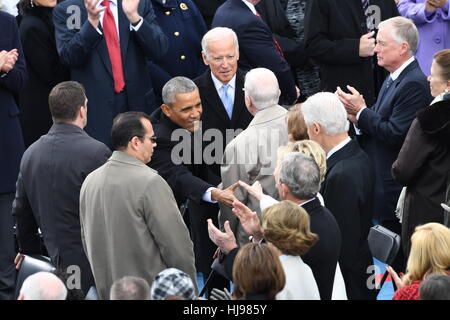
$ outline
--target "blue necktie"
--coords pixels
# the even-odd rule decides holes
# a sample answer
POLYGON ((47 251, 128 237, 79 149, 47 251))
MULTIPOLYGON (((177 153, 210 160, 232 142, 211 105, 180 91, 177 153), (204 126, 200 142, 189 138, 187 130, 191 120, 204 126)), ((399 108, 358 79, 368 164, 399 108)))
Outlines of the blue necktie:
POLYGON ((381 107, 383 99, 384 99, 389 89, 393 82, 393 81, 390 75, 386 81, 386 85, 384 90, 381 95, 379 99, 378 108, 381 107))
POLYGON ((229 84, 222 86, 222 92, 221 99, 227 113, 230 119, 232 118, 233 104, 233 103, 229 94, 228 93, 229 84))

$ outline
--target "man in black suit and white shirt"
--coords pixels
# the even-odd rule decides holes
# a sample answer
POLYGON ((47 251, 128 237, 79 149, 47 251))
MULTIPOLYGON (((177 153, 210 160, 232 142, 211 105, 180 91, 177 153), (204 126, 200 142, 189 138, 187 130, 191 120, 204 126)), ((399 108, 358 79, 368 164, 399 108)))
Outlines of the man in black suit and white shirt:
POLYGON ((321 188, 321 193, 324 199, 325 205, 335 217, 341 231, 342 237, 341 255, 339 260, 346 287, 347 295, 350 300, 361 299, 365 300, 375 298, 375 290, 370 290, 367 285, 367 281, 370 275, 368 268, 373 262, 367 240, 371 222, 373 206, 373 194, 375 178, 373 168, 369 157, 362 151, 357 142, 351 139, 348 135, 349 125, 345 108, 336 95, 332 93, 323 92, 313 95, 303 103, 301 109, 307 126, 310 139, 320 144, 327 154, 327 172, 321 188))
MULTIPOLYGON (((222 138, 222 152, 224 151, 227 144, 236 135, 246 128, 253 118, 245 106, 244 91, 244 72, 238 68, 239 52, 238 40, 234 31, 228 28, 218 27, 211 30, 205 34, 202 40, 202 54, 204 63, 209 66, 210 69, 194 80, 198 87, 202 103, 203 113, 201 118, 203 133, 210 129, 216 129, 220 131, 222 138)), ((211 169, 220 177, 220 163, 213 163, 211 169)), ((223 159, 221 155, 219 159, 223 159)))
POLYGON ((17 235, 20 253, 16 258, 17 269, 20 267, 22 254, 42 254, 39 237, 37 235, 37 228, 41 230, 46 248, 53 264, 64 271, 70 266, 78 266, 81 278, 81 287, 75 289, 83 289, 85 294, 94 283, 92 273, 81 242, 81 231, 79 213, 79 197, 81 185, 88 174, 105 163, 111 154, 107 146, 87 135, 83 129, 87 123, 87 100, 83 86, 77 82, 69 81, 58 84, 53 88, 49 96, 49 105, 54 123, 49 132, 34 143, 26 150, 22 159, 17 185, 17 190, 12 212, 16 219, 17 235))

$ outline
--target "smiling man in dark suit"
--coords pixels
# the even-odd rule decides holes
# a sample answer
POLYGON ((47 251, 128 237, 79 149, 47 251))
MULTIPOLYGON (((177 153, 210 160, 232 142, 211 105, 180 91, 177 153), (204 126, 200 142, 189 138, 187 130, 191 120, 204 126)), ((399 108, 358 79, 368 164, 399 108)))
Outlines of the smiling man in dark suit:
POLYGON ((269 28, 256 11, 255 6, 260 0, 228 0, 223 4, 217 10, 212 23, 212 27, 227 27, 233 29, 237 35, 239 42, 239 67, 243 70, 247 71, 251 69, 261 67, 266 68, 274 72, 278 80, 281 93, 279 104, 293 104, 299 96, 299 92, 295 85, 292 73, 290 68, 284 57, 278 42, 274 39, 269 28))
MULTIPOLYGON (((390 74, 386 79, 381 89, 376 102, 372 107, 368 107, 364 98, 355 88, 347 87, 353 93, 347 94, 338 88, 337 93, 347 110, 350 119, 360 130, 358 138, 362 148, 374 162, 376 174, 374 212, 374 217, 380 224, 396 233, 401 235, 401 226, 395 215, 395 210, 402 186, 395 182, 391 173, 391 167, 397 157, 410 126, 416 116, 416 112, 430 104, 431 99, 429 85, 417 62, 414 57, 418 42, 418 35, 417 28, 411 20, 401 17, 396 17, 380 22, 375 51, 379 66, 385 68, 390 74)), ((395 270, 404 270, 405 261, 400 250, 397 258, 394 262, 395 270)))
POLYGON ((113 119, 117 114, 128 111, 142 111, 149 114, 155 109, 153 89, 147 67, 147 60, 158 58, 166 52, 168 47, 168 40, 157 24, 155 15, 150 0, 83 0, 66 0, 56 6, 53 12, 55 27, 57 49, 63 64, 68 65, 71 70, 71 78, 83 84, 86 89, 86 94, 90 102, 94 107, 89 110, 89 123, 86 130, 92 137, 109 145, 111 141, 110 133, 113 119))
MULTIPOLYGON (((194 80, 198 87, 202 103, 203 113, 201 118, 203 133, 209 129, 216 129, 220 131, 222 138, 222 153, 226 146, 234 136, 230 134, 233 129, 237 134, 246 128, 253 118, 246 108, 244 98, 244 72, 238 68, 239 53, 239 49, 237 37, 234 31, 228 28, 219 27, 213 29, 206 33, 202 40, 202 54, 204 63, 210 68, 202 75, 194 80)), ((211 169, 220 177, 220 163, 213 163, 211 169)))

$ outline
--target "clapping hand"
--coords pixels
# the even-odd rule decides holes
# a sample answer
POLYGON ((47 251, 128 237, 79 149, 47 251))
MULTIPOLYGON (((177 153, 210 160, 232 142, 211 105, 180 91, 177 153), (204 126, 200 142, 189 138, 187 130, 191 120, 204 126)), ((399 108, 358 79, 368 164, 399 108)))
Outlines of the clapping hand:
POLYGON ((235 236, 229 225, 229 221, 225 221, 224 225, 225 233, 215 227, 211 219, 207 219, 208 227, 208 233, 211 240, 214 244, 216 244, 223 253, 227 254, 234 248, 238 247, 235 236))
POLYGON ((106 7, 98 7, 98 3, 103 0, 84 0, 84 2, 88 15, 88 20, 95 29, 98 28, 99 23, 101 14, 105 9, 106 11, 106 7))
POLYGON ((233 299, 229 291, 225 288, 224 287, 224 291, 217 289, 218 288, 213 288, 210 295, 210 300, 233 300, 233 299))
POLYGON ((263 239, 263 231, 258 217, 256 213, 239 201, 233 202, 233 207, 232 211, 239 219, 243 229, 249 235, 254 237, 255 241, 259 241, 263 239))
POLYGON ((354 88, 350 86, 347 86, 347 89, 351 92, 350 94, 346 93, 339 87, 337 87, 337 89, 335 93, 343 104, 349 115, 356 115, 359 111, 365 107, 366 105, 363 95, 362 95, 354 88))
POLYGON ((7 72, 11 71, 14 67, 18 59, 18 53, 17 49, 13 49, 9 51, 4 50, 0 52, 0 68, 2 72, 7 72))
POLYGON ((140 21, 141 17, 138 13, 138 7, 140 0, 122 0, 122 8, 129 21, 134 25, 138 23, 140 21))

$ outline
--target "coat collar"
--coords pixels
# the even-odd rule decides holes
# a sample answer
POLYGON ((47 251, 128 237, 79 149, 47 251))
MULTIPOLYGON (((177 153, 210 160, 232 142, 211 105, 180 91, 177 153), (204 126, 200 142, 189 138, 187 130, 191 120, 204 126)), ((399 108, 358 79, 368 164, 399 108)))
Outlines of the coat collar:
POLYGON ((348 143, 344 146, 344 147, 337 151, 333 154, 327 159, 327 174, 330 172, 332 167, 338 162, 342 160, 350 157, 354 155, 359 152, 360 148, 358 144, 355 140, 351 139, 353 140, 348 143))
POLYGON ((119 162, 133 165, 138 166, 142 166, 147 168, 147 166, 142 162, 133 156, 132 156, 125 152, 121 151, 114 151, 108 161, 115 161, 119 162))
POLYGON ((417 118, 423 131, 427 134, 432 136, 436 138, 444 143, 444 145, 448 145, 448 141, 450 141, 450 99, 446 99, 435 103, 428 107, 421 110, 417 113, 417 118))
POLYGON ((253 119, 250 123, 248 127, 261 124, 267 122, 283 117, 285 117, 287 110, 279 105, 276 105, 262 110, 258 112, 257 112, 253 119))
POLYGON ((313 212, 316 209, 322 206, 318 198, 317 197, 310 201, 301 205, 307 212, 310 216, 312 211, 313 212))
POLYGON ((53 124, 48 133, 50 134, 63 133, 80 133, 86 135, 87 135, 85 131, 81 128, 78 126, 68 123, 60 123, 56 124, 53 124))

